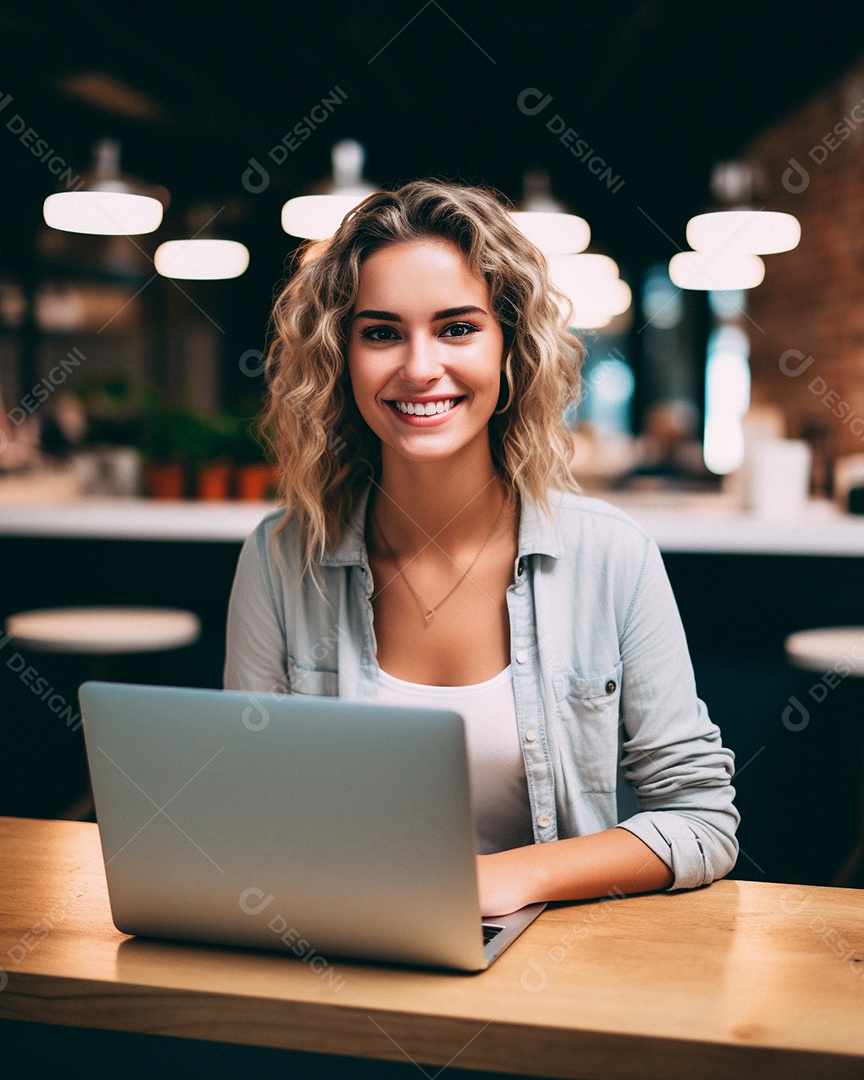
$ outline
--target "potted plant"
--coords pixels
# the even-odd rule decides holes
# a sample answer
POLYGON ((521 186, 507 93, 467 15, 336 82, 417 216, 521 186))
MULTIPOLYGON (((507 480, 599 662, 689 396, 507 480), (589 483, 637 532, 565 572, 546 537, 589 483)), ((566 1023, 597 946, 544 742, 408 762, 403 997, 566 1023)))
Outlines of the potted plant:
POLYGON ((278 467, 273 463, 268 461, 263 440, 255 428, 255 418, 235 417, 235 431, 233 457, 237 465, 237 494, 239 499, 247 501, 261 501, 274 498, 277 492, 279 477, 278 467))
POLYGON ((145 465, 144 477, 146 493, 155 498, 179 499, 185 496, 187 489, 187 475, 194 464, 206 457, 208 436, 200 418, 190 411, 151 409, 142 422, 142 435, 141 442, 145 465))
POLYGON ((236 425, 234 420, 227 416, 199 418, 206 434, 207 449, 203 459, 197 464, 196 475, 196 489, 198 498, 208 501, 218 501, 227 500, 231 494, 234 465, 232 458, 233 445, 236 434, 236 425))

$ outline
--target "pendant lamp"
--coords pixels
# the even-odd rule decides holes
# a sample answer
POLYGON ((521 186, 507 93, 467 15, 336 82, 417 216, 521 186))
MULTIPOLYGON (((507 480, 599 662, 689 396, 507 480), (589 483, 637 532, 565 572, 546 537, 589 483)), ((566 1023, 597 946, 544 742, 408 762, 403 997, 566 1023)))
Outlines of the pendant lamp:
POLYGON ((590 228, 586 220, 572 213, 552 195, 549 174, 542 170, 529 170, 523 176, 523 197, 520 209, 510 213, 521 232, 547 256, 566 255, 582 252, 588 247, 591 237, 590 228))
POLYGON ((160 244, 154 255, 154 264, 157 271, 162 276, 175 279, 204 280, 228 279, 237 277, 244 273, 249 264, 249 252, 245 245, 236 241, 217 238, 195 238, 167 241, 160 244))
POLYGON ((690 251, 680 252, 672 257, 669 264, 669 275, 673 283, 683 289, 710 291, 723 291, 755 288, 764 280, 765 264, 758 255, 745 253, 729 254, 723 249, 716 251, 690 251))
POLYGON ((627 311, 631 305, 632 297, 630 287, 620 278, 618 264, 608 256, 596 253, 551 256, 548 260, 553 283, 569 300, 573 309, 571 325, 579 329, 599 329, 608 325, 617 316, 627 311))
POLYGON ((800 241, 801 231, 799 221, 791 214, 755 207, 754 191, 758 185, 755 170, 747 162, 725 162, 716 166, 712 173, 712 190, 718 203, 717 209, 693 217, 688 223, 686 231, 687 241, 694 250, 708 252, 722 252, 726 255, 760 255, 777 253, 794 249, 800 241))
POLYGON ((352 210, 369 195, 378 189, 364 178, 365 151, 362 145, 355 140, 348 139, 335 143, 331 151, 332 175, 324 184, 325 192, 300 196, 290 199, 283 205, 281 215, 282 228, 288 234, 306 239, 320 240, 329 239, 352 210))
POLYGON ((113 139, 101 139, 94 148, 94 167, 84 178, 85 184, 80 190, 56 193, 47 197, 43 205, 43 214, 46 224, 52 228, 68 232, 101 235, 133 235, 153 232, 160 226, 163 214, 163 202, 166 206, 169 200, 167 191, 123 175, 120 170, 120 144, 113 139))
POLYGON ((184 224, 189 235, 186 239, 168 240, 159 245, 154 255, 154 265, 159 275, 173 279, 200 280, 218 280, 235 278, 244 273, 249 264, 249 251, 245 245, 224 236, 216 221, 224 222, 226 209, 229 217, 236 214, 236 208, 228 204, 221 206, 203 202, 191 206, 186 212, 184 224))

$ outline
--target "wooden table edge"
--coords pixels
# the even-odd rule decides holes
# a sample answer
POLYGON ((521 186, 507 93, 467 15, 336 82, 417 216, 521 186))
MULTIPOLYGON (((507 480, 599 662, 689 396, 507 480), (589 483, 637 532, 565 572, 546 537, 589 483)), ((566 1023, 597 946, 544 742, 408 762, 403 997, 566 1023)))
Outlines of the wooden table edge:
POLYGON ((220 992, 196 992, 135 984, 109 985, 99 980, 10 972, 0 999, 0 1020, 114 1031, 428 1065, 573 1080, 691 1080, 696 1070, 701 1080, 725 1080, 734 1073, 736 1080, 780 1080, 859 1080, 864 1073, 863 1056, 729 1042, 723 1043, 559 1027, 538 1028, 534 1025, 437 1016, 330 1003, 295 1001, 220 992))

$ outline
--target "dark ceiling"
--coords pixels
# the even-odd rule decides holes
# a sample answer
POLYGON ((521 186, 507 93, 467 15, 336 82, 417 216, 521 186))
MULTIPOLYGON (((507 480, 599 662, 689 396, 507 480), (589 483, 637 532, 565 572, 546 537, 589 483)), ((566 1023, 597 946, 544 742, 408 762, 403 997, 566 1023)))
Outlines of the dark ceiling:
POLYGON ((173 194, 173 214, 202 197, 233 207, 255 255, 255 236, 288 250, 277 220, 281 201, 329 173, 329 147, 339 138, 354 136, 368 147, 368 176, 381 184, 424 174, 487 182, 517 200, 526 166, 547 168, 556 194, 591 221, 596 242, 626 265, 671 255, 689 215, 707 203, 711 164, 739 153, 751 138, 838 75, 864 52, 864 6, 860 1, 796 4, 737 2, 706 4, 675 0, 624 0, 606 3, 497 2, 368 0, 365 4, 323 0, 305 4, 211 3, 5 2, 0 9, 1 93, 14 95, 0 119, 0 220, 4 230, 22 228, 22 209, 53 191, 53 178, 42 163, 2 126, 15 111, 78 172, 87 165, 93 140, 106 133, 122 139, 127 170, 165 185, 173 194), (250 159, 266 162, 269 149, 336 87, 346 99, 278 165, 270 161, 267 191, 251 196, 241 181, 250 159), (610 168, 605 181, 563 146, 546 124, 571 127, 610 168), (519 94, 531 87, 552 98, 536 116, 519 110, 519 94))

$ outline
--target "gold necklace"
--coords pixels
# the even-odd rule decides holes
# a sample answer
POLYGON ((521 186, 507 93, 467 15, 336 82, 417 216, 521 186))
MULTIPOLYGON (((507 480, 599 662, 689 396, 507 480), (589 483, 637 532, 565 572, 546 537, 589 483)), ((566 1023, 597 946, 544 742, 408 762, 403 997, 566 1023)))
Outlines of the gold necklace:
POLYGON ((431 624, 432 619, 440 607, 449 599, 470 573, 493 536, 503 513, 507 500, 503 495, 501 506, 489 532, 486 538, 469 565, 455 584, 437 604, 431 607, 422 600, 410 583, 400 562, 394 550, 382 529, 373 508, 371 517, 374 524, 398 570, 406 586, 420 609, 427 627, 431 624))

